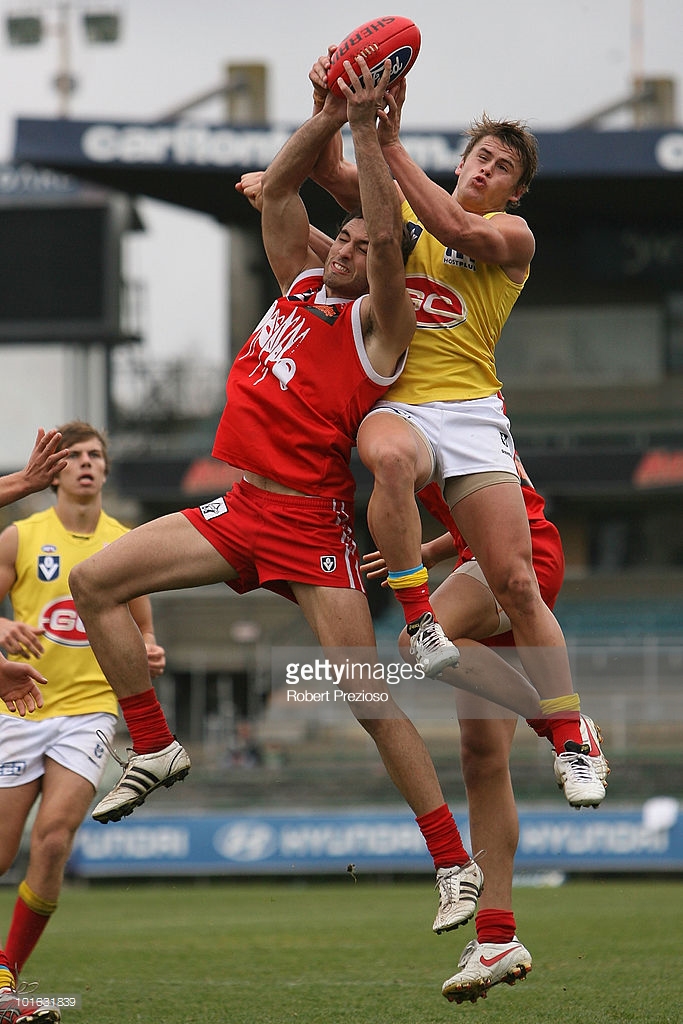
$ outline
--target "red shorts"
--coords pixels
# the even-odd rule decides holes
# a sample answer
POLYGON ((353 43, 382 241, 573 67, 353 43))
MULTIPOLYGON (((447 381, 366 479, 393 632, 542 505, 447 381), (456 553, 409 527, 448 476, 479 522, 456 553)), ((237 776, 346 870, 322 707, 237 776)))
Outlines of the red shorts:
POLYGON ((196 508, 181 510, 191 523, 238 573, 238 579, 225 581, 232 589, 241 594, 262 587, 295 601, 288 581, 325 587, 365 591, 353 529, 353 511, 346 502, 336 499, 284 495, 266 491, 242 480, 223 496, 196 508))

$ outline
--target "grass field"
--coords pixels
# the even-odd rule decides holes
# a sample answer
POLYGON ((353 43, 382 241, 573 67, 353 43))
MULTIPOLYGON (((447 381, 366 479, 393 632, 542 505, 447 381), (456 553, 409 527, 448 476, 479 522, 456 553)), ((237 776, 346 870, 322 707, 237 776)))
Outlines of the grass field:
MULTIPOLYGON (((515 889, 518 933, 533 954, 534 968, 528 979, 512 987, 500 985, 475 1004, 451 1005, 439 994, 442 981, 453 973, 462 947, 474 934, 472 925, 438 937, 430 933, 436 898, 428 879, 382 883, 360 875, 356 884, 350 876, 331 882, 185 882, 66 885, 59 909, 23 974, 25 980, 39 980, 41 992, 80 995, 82 1009, 63 1012, 64 1024, 218 1024, 439 1024, 452 1021, 527 1024, 681 1024, 683 1012, 680 951, 683 944, 683 882, 674 880, 571 880, 559 889, 515 889)), ((15 897, 14 888, 0 888, 3 935, 15 897)))

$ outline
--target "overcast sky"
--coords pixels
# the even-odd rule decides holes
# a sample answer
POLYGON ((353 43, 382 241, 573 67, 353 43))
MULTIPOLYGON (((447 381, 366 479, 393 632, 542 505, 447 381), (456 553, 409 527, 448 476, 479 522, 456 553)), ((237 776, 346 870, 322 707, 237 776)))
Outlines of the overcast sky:
MULTIPOLYGON (((422 52, 409 77, 404 126, 459 130, 484 109, 493 116, 525 118, 537 130, 564 129, 603 106, 627 96, 634 75, 674 77, 678 84, 678 120, 680 124, 683 83, 683 0, 488 0, 468 3, 431 0, 396 5, 348 0, 344 5, 312 5, 310 0, 262 0, 246 5, 222 0, 75 0, 72 6, 71 71, 79 82, 68 113, 78 119, 154 119, 221 82, 226 62, 265 62, 269 67, 269 115, 271 121, 292 127, 309 115, 311 101, 307 72, 316 56, 369 17, 392 13, 413 17, 422 31, 422 52), (109 47, 85 44, 80 21, 82 11, 115 8, 122 14, 122 41, 109 47)), ((129 271, 148 284, 150 317, 146 349, 153 357, 198 352, 208 361, 220 361, 223 353, 225 249, 223 235, 210 219, 146 201, 142 209, 148 232, 129 246, 129 271)), ((33 48, 9 48, 4 33, 0 48, 0 160, 11 160, 16 116, 56 117, 59 102, 52 83, 59 66, 55 33, 33 48)), ((55 26, 57 0, 0 0, 2 14, 42 11, 50 25, 55 26)), ((197 116, 219 121, 223 111, 217 102, 204 107, 197 116)))

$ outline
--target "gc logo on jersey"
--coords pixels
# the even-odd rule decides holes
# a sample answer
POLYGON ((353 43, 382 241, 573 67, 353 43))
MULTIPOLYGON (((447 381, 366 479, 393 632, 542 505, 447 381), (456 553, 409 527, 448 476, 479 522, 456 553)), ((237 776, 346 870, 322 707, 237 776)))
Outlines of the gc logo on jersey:
POLYGON ((38 579, 44 582, 50 582, 58 578, 60 573, 60 556, 52 554, 42 554, 38 556, 37 571, 38 579))
POLYGON ((467 308, 464 300, 457 291, 425 275, 407 275, 406 285, 415 309, 418 328, 435 329, 453 328, 467 320, 467 308))
POLYGON ((89 645, 84 626, 76 610, 74 602, 71 596, 67 595, 49 602, 41 611, 38 624, 43 629, 45 638, 58 644, 69 647, 85 647, 89 645))

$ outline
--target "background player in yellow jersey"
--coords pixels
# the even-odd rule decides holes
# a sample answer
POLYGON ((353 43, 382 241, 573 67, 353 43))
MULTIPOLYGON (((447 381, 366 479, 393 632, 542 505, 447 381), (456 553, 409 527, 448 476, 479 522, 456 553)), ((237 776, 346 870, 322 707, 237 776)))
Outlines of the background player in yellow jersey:
MULTIPOLYGON (((47 432, 40 428, 32 451, 24 469, 0 477, 0 507, 10 504, 28 495, 45 489, 50 483, 55 474, 65 467, 67 451, 61 447, 61 434, 54 429, 47 432)), ((0 655, 0 696, 10 711, 17 711, 21 717, 43 705, 43 698, 38 684, 44 685, 46 679, 34 666, 10 661, 0 655)))
MULTIPOLYGON (((69 457, 51 484, 56 493, 55 506, 9 525, 0 536, 0 600, 9 594, 15 618, 0 620, 0 644, 7 654, 37 664, 49 683, 42 692, 43 706, 24 719, 0 706, 0 870, 3 874, 13 863, 30 809, 41 796, 31 833, 29 861, 25 879, 21 882, 4 952, 0 957, 0 989, 11 989, 56 907, 73 838, 95 795, 108 755, 100 735, 112 740, 116 722, 118 704, 91 650, 67 584, 71 568, 126 532, 127 528, 102 510, 102 491, 110 467, 105 437, 89 424, 77 421, 59 427, 69 457)), ((130 611, 145 640, 151 677, 161 674, 165 664, 164 650, 155 643, 150 600, 145 595, 130 602, 130 611)), ((2 1021, 53 1020, 36 1010, 27 1017, 7 1009, 2 1021)))

